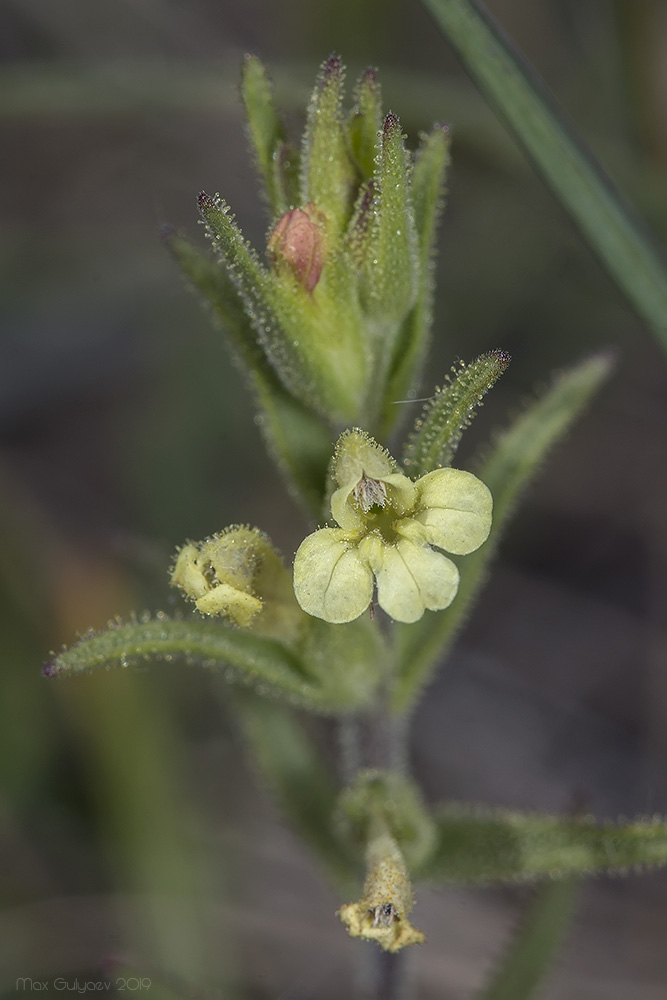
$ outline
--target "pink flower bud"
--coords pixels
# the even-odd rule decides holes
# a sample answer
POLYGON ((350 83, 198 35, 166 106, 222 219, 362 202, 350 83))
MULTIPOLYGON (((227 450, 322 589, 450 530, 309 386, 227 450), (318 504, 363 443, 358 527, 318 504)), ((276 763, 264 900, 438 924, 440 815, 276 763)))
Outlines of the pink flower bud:
POLYGON ((268 250, 275 263, 288 265, 300 285, 309 292, 312 292, 320 278, 327 251, 324 230, 325 218, 312 202, 302 209, 296 208, 290 210, 281 217, 269 237, 268 250))

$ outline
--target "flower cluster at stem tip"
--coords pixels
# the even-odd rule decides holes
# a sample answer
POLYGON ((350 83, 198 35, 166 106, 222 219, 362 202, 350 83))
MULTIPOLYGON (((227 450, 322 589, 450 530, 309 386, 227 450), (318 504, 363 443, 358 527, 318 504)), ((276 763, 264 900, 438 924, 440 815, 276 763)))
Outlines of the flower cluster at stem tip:
POLYGON ((341 434, 334 457, 333 471, 338 487, 331 496, 331 514, 338 526, 318 529, 301 543, 294 561, 294 590, 300 606, 309 614, 335 624, 353 621, 369 607, 376 582, 378 604, 391 618, 407 624, 419 620, 426 610, 442 610, 450 605, 458 590, 459 572, 453 561, 432 547, 463 556, 477 549, 488 538, 492 517, 492 497, 486 485, 470 473, 452 468, 439 468, 413 481, 398 470, 395 460, 364 431, 355 428, 341 434))

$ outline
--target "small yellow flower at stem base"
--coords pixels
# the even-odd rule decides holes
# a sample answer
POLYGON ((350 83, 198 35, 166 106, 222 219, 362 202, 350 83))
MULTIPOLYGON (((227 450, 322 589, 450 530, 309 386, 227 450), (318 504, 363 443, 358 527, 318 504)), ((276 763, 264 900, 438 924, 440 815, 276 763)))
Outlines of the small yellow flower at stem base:
POLYGON ((393 838, 387 832, 382 832, 370 841, 368 853, 369 870, 364 886, 362 899, 356 903, 343 905, 337 913, 351 936, 376 941, 385 951, 396 952, 407 946, 424 943, 425 935, 411 924, 407 918, 413 906, 413 892, 402 856, 393 838))
POLYGON ((461 556, 476 550, 489 536, 492 518, 492 497, 485 484, 468 472, 451 468, 438 468, 413 482, 399 471, 394 459, 365 432, 355 428, 340 435, 332 466, 338 487, 331 496, 331 513, 339 528, 323 528, 306 537, 297 551, 294 564, 294 590, 300 606, 309 614, 337 624, 351 621, 367 610, 376 584, 378 604, 395 620, 407 623, 419 620, 426 610, 442 610, 450 605, 458 591, 459 573, 455 563, 433 547, 461 556))

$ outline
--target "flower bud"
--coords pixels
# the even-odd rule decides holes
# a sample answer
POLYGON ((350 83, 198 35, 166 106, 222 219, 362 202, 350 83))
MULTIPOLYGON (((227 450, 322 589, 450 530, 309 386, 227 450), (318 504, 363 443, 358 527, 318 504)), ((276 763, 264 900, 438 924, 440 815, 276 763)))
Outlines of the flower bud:
POLYGON ((268 251, 277 266, 286 265, 293 274, 299 285, 309 292, 313 291, 320 278, 327 254, 326 240, 324 233, 325 217, 311 201, 304 209, 294 208, 285 213, 280 219, 271 233, 268 243, 268 251))

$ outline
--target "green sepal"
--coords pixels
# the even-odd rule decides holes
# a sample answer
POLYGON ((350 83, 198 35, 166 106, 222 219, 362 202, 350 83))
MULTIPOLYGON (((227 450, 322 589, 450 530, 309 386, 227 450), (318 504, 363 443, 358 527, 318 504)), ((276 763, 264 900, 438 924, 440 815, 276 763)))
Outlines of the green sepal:
MULTIPOLYGON (((335 677, 331 684, 313 671, 309 660, 281 643, 246 631, 195 618, 175 620, 160 612, 152 620, 148 614, 128 623, 112 622, 106 632, 87 632, 73 645, 62 650, 43 668, 46 677, 81 673, 103 668, 121 667, 153 660, 169 660, 180 657, 189 663, 224 672, 225 679, 230 683, 255 687, 260 693, 281 699, 315 712, 326 714, 356 710, 368 703, 369 685, 335 677)), ((357 681, 358 667, 353 676, 357 681)))
POLYGON ((316 408, 320 396, 317 391, 309 359, 294 336, 294 325, 302 317, 300 308, 259 261, 254 251, 243 237, 226 204, 218 195, 211 197, 202 191, 198 200, 199 208, 216 251, 238 290, 245 309, 251 319, 259 341, 267 358, 280 380, 291 393, 307 406, 316 408))
POLYGON ((371 250, 367 278, 366 305, 370 316, 380 322, 382 337, 382 353, 386 356, 385 371, 392 356, 396 335, 400 324, 414 303, 417 291, 418 268, 416 231, 409 193, 409 161, 399 120, 390 112, 384 119, 380 151, 375 177, 375 190, 378 207, 375 214, 371 238, 371 250))
POLYGON ((602 873, 627 874, 646 868, 667 864, 667 823, 661 818, 639 818, 633 822, 606 822, 599 824, 592 818, 567 818, 491 808, 452 804, 440 808, 434 815, 436 826, 436 847, 428 861, 415 876, 423 880, 457 883, 487 883, 524 881, 591 875, 602 873))
POLYGON ((291 276, 266 270, 245 240, 222 199, 201 193, 198 205, 216 249, 235 284, 267 358, 284 386, 303 403, 334 423, 347 423, 357 418, 364 394, 368 367, 365 347, 360 337, 359 309, 355 293, 355 274, 351 263, 333 254, 313 294, 299 287, 291 276))
POLYGON ((382 126, 382 106, 381 89, 374 68, 368 68, 361 76, 355 89, 354 106, 347 123, 347 131, 350 153, 363 181, 368 181, 373 177, 378 149, 378 134, 382 126))
POLYGON ((340 893, 345 896, 351 890, 361 874, 356 853, 340 834, 333 819, 339 791, 335 777, 305 726, 295 713, 285 707, 258 697, 249 691, 238 691, 234 698, 235 717, 239 719, 250 750, 260 776, 266 783, 285 819, 317 856, 340 893))
POLYGON ((532 479, 549 450, 561 439, 611 372, 612 358, 607 353, 593 357, 561 375, 544 395, 536 401, 499 437, 488 456, 474 471, 491 490, 494 501, 494 517, 489 539, 477 550, 461 561, 459 591, 452 605, 442 612, 427 612, 419 622, 408 626, 399 624, 395 626, 398 666, 392 700, 394 711, 405 712, 412 706, 436 665, 442 659, 467 615, 487 576, 489 566, 510 514, 520 494, 532 479))
POLYGON ((573 878, 564 878, 545 883, 535 888, 533 899, 523 915, 494 972, 485 987, 478 996, 478 1000, 529 1000, 536 995, 552 964, 571 925, 579 882, 573 878))
POLYGON ((380 820, 399 847, 409 870, 418 869, 433 852, 435 847, 435 827, 415 784, 394 772, 371 769, 358 773, 353 785, 345 789, 341 795, 337 810, 338 822, 347 839, 357 845, 360 851, 365 850, 373 825, 380 820))
POLYGON ((388 654, 384 641, 379 631, 366 616, 345 624, 333 625, 313 617, 309 617, 309 626, 299 647, 299 655, 312 674, 328 692, 332 705, 369 705, 376 694, 382 675, 382 664, 386 663, 388 654))
POLYGON ((242 67, 241 91, 246 114, 249 136, 270 208, 274 217, 282 215, 299 196, 292 180, 298 175, 296 152, 288 146, 284 129, 275 107, 271 84, 263 65, 257 57, 246 54, 242 67))
POLYGON ((164 241, 191 285, 203 298, 227 333, 234 358, 248 378, 260 410, 258 423, 268 450, 291 486, 313 516, 319 517, 332 445, 331 434, 325 422, 312 410, 286 390, 268 361, 250 320, 244 310, 240 294, 225 269, 209 255, 201 251, 186 239, 169 228, 163 231, 164 241))
POLYGON ((307 120, 303 143, 301 167, 301 204, 314 203, 327 219, 327 233, 333 245, 345 229, 352 206, 355 171, 349 157, 341 110, 344 75, 340 57, 332 55, 322 66, 308 109, 307 120))
POLYGON ((450 162, 450 133, 447 126, 435 126, 431 132, 422 137, 412 172, 410 190, 417 236, 417 249, 419 268, 419 281, 417 298, 414 306, 402 325, 396 344, 387 394, 388 405, 385 410, 385 432, 391 428, 402 411, 393 401, 402 400, 417 383, 428 345, 432 322, 434 286, 434 258, 437 226, 445 204, 447 170, 450 162))
POLYGON ((506 369, 511 359, 509 354, 502 350, 496 350, 482 355, 469 364, 454 369, 455 379, 448 378, 446 386, 436 389, 434 396, 428 400, 407 442, 404 454, 404 464, 411 477, 419 477, 437 468, 451 464, 464 430, 468 426, 484 396, 506 369))

